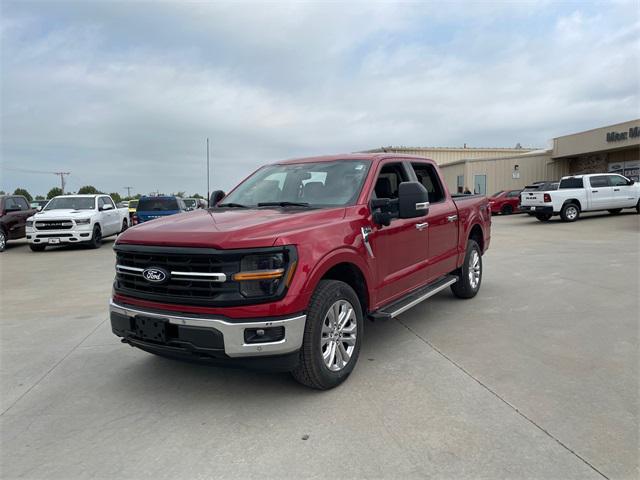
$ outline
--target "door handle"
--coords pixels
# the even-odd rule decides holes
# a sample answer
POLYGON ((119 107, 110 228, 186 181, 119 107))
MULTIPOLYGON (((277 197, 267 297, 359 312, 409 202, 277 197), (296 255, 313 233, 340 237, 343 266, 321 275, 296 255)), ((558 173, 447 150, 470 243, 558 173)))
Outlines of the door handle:
POLYGON ((616 192, 620 191, 620 189, 614 189, 614 192, 616 192))
POLYGON ((592 190, 592 193, 598 193, 598 190, 592 190))
POLYGON ((421 231, 425 229, 429 226, 428 222, 423 222, 425 223, 421 223, 415 224, 415 226, 417 230, 421 231))
POLYGON ((453 222, 457 220, 458 219, 458 215, 451 215, 446 217, 448 222, 453 222))

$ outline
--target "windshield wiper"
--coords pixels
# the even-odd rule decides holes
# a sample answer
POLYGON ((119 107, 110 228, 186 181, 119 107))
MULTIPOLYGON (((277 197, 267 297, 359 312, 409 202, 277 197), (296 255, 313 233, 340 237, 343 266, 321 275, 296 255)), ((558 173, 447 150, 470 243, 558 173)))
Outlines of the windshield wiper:
POLYGON ((256 205, 259 207, 276 206, 286 207, 289 206, 310 207, 310 204, 306 202, 296 202, 282 201, 280 202, 260 202, 256 205))
POLYGON ((229 203, 225 203, 216 205, 217 207, 221 207, 240 208, 250 208, 247 206, 242 204, 236 203, 231 203, 233 202, 229 203))

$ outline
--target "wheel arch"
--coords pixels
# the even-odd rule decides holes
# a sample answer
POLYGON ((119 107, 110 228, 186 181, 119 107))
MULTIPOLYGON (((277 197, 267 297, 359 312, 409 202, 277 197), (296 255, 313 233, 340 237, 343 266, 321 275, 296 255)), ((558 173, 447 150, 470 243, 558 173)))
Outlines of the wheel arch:
POLYGON ((578 199, 574 198, 571 198, 564 201, 561 208, 570 203, 576 204, 578 207, 580 211, 582 211, 582 207, 581 203, 578 199))
POLYGON ((484 254, 485 249, 485 245, 484 234, 483 230, 480 224, 476 223, 471 228, 468 235, 467 240, 473 240, 477 242, 481 250, 484 254))

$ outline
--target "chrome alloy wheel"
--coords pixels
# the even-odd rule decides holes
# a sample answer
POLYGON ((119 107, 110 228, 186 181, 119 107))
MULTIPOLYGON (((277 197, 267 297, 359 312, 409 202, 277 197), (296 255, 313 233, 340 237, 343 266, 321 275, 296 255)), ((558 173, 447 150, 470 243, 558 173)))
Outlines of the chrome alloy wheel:
POLYGON ((565 213, 566 217, 570 220, 574 220, 577 216, 578 215, 578 211, 576 207, 572 205, 567 207, 565 213))
POLYGON ((356 346, 357 324, 356 313, 351 303, 346 300, 338 300, 329 308, 323 320, 321 336, 321 349, 324 362, 327 367, 332 371, 336 372, 342 370, 348 363, 356 346))
POLYGON ((478 288, 480 281, 481 273, 481 269, 480 256, 477 250, 473 250, 469 259, 469 267, 468 272, 469 278, 469 282, 471 286, 474 290, 478 288))

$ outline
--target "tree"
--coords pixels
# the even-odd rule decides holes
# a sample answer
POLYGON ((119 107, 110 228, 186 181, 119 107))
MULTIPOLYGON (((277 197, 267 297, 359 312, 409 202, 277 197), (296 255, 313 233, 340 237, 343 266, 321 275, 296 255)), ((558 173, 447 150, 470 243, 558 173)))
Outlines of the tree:
POLYGON ((54 187, 48 192, 47 197, 47 199, 51 199, 57 196, 63 195, 63 192, 61 188, 59 187, 54 187))
POLYGON ((16 189, 13 194, 16 195, 21 195, 25 197, 26 197, 27 201, 30 202, 34 199, 33 198, 27 190, 22 188, 16 188, 16 189))
POLYGON ((199 194, 198 193, 194 193, 192 196, 192 198, 200 199, 205 198, 203 197, 199 194))
POLYGON ((109 194, 115 203, 118 203, 122 201, 122 199, 118 192, 114 192, 109 194))
POLYGON ((45 197, 41 195, 37 195, 35 198, 35 200, 45 200, 45 197))
POLYGON ((6 195, 5 191, 4 190, 0 190, 0 195, 6 195))
POLYGON ((184 198, 185 196, 185 192, 183 191, 178 191, 178 192, 171 194, 177 197, 179 197, 184 198))
POLYGON ((87 186, 83 186, 78 190, 77 194, 97 194, 102 193, 93 186, 91 185, 85 185, 87 186))

